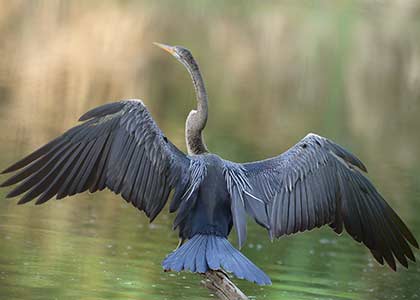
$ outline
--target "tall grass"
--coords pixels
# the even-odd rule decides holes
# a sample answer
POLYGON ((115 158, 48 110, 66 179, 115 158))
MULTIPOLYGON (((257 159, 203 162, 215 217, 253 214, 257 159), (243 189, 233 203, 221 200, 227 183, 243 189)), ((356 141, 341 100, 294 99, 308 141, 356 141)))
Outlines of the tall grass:
POLYGON ((1 141, 5 144, 19 144, 27 148, 39 145, 71 125, 82 112, 93 106, 122 98, 140 97, 146 102, 160 125, 176 144, 182 147, 184 118, 194 104, 192 88, 187 73, 172 59, 152 45, 153 41, 184 45, 192 49, 202 68, 209 89, 211 105, 210 121, 206 134, 211 148, 230 158, 251 159, 278 153, 309 131, 316 131, 346 143, 346 136, 361 140, 369 147, 380 144, 390 145, 383 152, 384 157, 394 154, 403 164, 413 163, 420 142, 412 138, 419 128, 420 66, 420 1, 298 1, 239 2, 189 1, 86 1, 2 1, 0 13, 0 91, 1 141))

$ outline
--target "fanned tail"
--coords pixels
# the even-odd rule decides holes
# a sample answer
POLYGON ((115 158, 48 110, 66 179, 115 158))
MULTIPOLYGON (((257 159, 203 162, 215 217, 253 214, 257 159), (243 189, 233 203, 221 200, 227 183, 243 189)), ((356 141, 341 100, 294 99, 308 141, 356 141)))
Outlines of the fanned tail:
POLYGON ((176 250, 166 257, 162 264, 165 271, 174 271, 179 272, 183 270, 188 270, 197 273, 204 273, 209 270, 218 270, 223 269, 228 272, 232 273, 238 278, 247 280, 262 285, 267 285, 271 284, 270 278, 239 251, 231 245, 229 241, 225 238, 220 236, 205 234, 197 234, 176 250))

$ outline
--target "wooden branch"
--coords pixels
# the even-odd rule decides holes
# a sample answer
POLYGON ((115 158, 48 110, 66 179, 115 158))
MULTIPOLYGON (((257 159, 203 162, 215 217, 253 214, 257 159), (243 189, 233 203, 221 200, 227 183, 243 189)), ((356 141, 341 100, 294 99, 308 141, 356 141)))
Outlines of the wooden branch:
POLYGON ((224 300, 249 300, 249 298, 230 280, 227 274, 220 270, 215 271, 211 270, 203 274, 204 279, 200 282, 209 289, 211 293, 215 294, 219 299, 224 300))

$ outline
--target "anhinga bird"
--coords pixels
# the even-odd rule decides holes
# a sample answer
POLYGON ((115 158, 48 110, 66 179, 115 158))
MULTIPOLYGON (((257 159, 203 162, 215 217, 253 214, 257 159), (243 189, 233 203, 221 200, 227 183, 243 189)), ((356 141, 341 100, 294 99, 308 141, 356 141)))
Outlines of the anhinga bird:
POLYGON ((410 244, 418 249, 418 244, 412 233, 364 175, 366 168, 359 159, 342 147, 328 139, 315 134, 309 134, 294 146, 278 156, 258 162, 244 163, 231 162, 209 152, 204 142, 202 133, 208 117, 208 99, 203 79, 198 66, 190 51, 182 47, 156 44, 172 55, 185 66, 192 78, 197 100, 197 109, 190 112, 186 122, 186 140, 188 155, 184 154, 165 137, 141 100, 127 100, 106 104, 91 110, 80 117, 81 124, 71 129, 6 169, 3 173, 20 170, 2 183, 2 187, 19 183, 6 197, 13 197, 25 193, 18 203, 22 204, 37 198, 36 204, 42 204, 55 196, 59 199, 86 191, 94 192, 108 188, 142 211, 153 221, 165 205, 171 191, 174 190, 169 210, 177 214, 172 228, 178 228, 181 241, 180 246, 166 257, 162 264, 164 269, 176 271, 187 270, 198 273, 223 269, 238 277, 260 284, 271 284, 268 276, 230 244, 227 238, 234 225, 237 232, 239 249, 246 241, 246 219, 248 214, 259 224, 267 229, 271 239, 328 225, 338 234, 345 230, 357 241, 366 245, 380 265, 386 263, 395 271, 397 259, 403 266, 408 267, 408 260, 415 260, 410 244))

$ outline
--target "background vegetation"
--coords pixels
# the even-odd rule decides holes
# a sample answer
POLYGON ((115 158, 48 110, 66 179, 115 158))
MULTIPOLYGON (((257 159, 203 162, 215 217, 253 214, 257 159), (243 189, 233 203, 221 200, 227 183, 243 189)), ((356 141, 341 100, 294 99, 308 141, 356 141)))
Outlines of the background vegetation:
MULTIPOLYGON (((183 45, 192 50, 202 69, 210 96, 210 116, 205 135, 210 149, 223 157, 236 161, 256 160, 275 155, 285 150, 309 132, 314 132, 331 138, 352 150, 367 164, 371 178, 419 238, 420 180, 420 1, 409 0, 401 1, 192 1, 48 1, 0 0, 0 169, 72 126, 82 113, 93 106, 124 98, 142 98, 161 128, 178 147, 184 149, 184 119, 195 104, 192 87, 187 72, 172 58, 152 45, 153 41, 183 45)), ((0 205, 0 298, 17 299, 77 299, 164 299, 206 297, 206 291, 197 288, 198 277, 185 274, 162 274, 159 263, 176 244, 176 234, 169 231, 172 216, 163 214, 152 227, 143 216, 106 191, 97 195, 84 195, 62 202, 53 201, 40 207, 15 206, 15 201, 1 200, 0 205)), ((273 278, 274 285, 264 289, 239 281, 247 293, 269 299, 386 299, 420 297, 420 267, 415 265, 408 271, 393 273, 376 265, 365 250, 346 237, 336 238, 328 229, 291 237, 272 244, 262 237, 263 231, 251 224, 251 235, 244 251, 273 278)))

